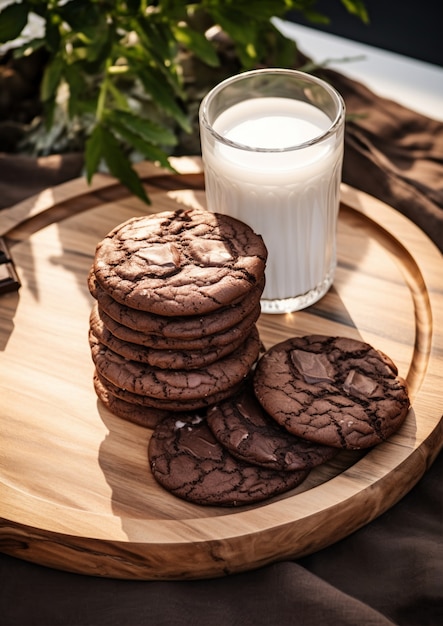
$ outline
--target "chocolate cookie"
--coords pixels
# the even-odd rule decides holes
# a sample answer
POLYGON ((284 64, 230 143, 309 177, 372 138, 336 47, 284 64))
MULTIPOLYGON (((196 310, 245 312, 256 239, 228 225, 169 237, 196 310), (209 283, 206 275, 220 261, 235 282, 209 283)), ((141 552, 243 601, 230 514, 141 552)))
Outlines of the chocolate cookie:
POLYGON ((171 415, 170 411, 149 407, 145 407, 127 402, 117 397, 113 396, 102 382, 101 378, 95 374, 93 378, 94 387, 96 394, 105 407, 109 409, 113 414, 125 420, 143 427, 152 429, 156 427, 160 421, 171 415))
POLYGON ((102 376, 119 387, 138 394, 165 400, 193 400, 228 390, 239 383, 247 376, 258 357, 261 345, 257 329, 254 327, 250 334, 238 349, 226 357, 211 364, 204 369, 189 370, 164 370, 125 359, 102 344, 90 333, 91 354, 97 370, 102 376))
POLYGON ((239 393, 211 407, 207 413, 207 422, 216 439, 234 456, 247 462, 279 471, 287 471, 311 469, 333 458, 339 452, 336 448, 314 443, 297 437, 278 425, 264 410, 254 395, 251 385, 245 384, 239 393))
POLYGON ((194 369, 206 366, 228 355, 240 346, 246 337, 240 335, 228 345, 217 348, 210 348, 206 350, 166 350, 150 348, 145 346, 121 340, 110 332, 103 322, 99 314, 97 305, 92 307, 90 318, 90 327, 97 339, 107 347, 125 358, 163 369, 194 369))
POLYGON ((254 391, 262 406, 278 423, 297 436, 326 445, 356 450, 371 447, 385 440, 397 430, 405 419, 410 405, 405 381, 399 377, 397 368, 391 359, 364 342, 342 337, 332 337, 314 335, 289 339, 272 347, 259 361, 254 376, 254 391))
POLYGON ((148 455, 153 476, 161 486, 173 494, 188 501, 203 505, 235 506, 255 503, 287 491, 299 485, 306 478, 308 471, 279 472, 247 464, 233 457, 214 437, 205 420, 198 416, 190 416, 185 414, 168 418, 157 426, 151 437, 148 448, 148 455))
POLYGON ((164 412, 185 412, 197 410, 203 410, 212 405, 225 399, 238 391, 240 387, 240 383, 224 391, 209 395, 200 398, 188 400, 167 400, 155 398, 145 395, 136 394, 115 385, 96 372, 95 374, 100 381, 101 386, 108 391, 111 395, 124 401, 130 404, 135 404, 145 408, 158 409, 164 412))
POLYGON ((247 336, 252 329, 260 314, 260 304, 258 304, 254 310, 246 317, 233 327, 229 328, 222 332, 193 339, 167 338, 156 334, 149 334, 137 331, 118 323, 98 307, 98 313, 101 320, 110 332, 116 337, 126 342, 132 343, 160 350, 182 350, 189 351, 218 349, 229 345, 247 336))
POLYGON ((102 311, 116 322, 139 332, 151 335, 157 335, 165 338, 185 340, 197 339, 220 333, 234 326, 250 315, 253 311, 257 312, 264 285, 264 279, 256 285, 244 296, 240 300, 205 315, 189 316, 164 316, 134 309, 120 303, 107 294, 96 282, 94 273, 90 272, 88 283, 89 290, 98 303, 102 311))
POLYGON ((201 315, 228 305, 247 294, 254 286, 262 280, 267 254, 262 238, 254 233, 250 227, 231 217, 197 209, 179 209, 130 219, 110 232, 97 246, 93 268, 97 282, 114 300, 133 308, 162 315, 201 315))

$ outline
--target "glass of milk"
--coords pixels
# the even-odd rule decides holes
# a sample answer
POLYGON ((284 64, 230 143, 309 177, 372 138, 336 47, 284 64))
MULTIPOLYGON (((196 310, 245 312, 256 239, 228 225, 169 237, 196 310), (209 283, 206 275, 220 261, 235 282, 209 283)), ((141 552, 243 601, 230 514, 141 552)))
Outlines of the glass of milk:
POLYGON ((266 268, 266 284, 261 301, 262 313, 285 313, 303 309, 320 299, 332 285, 336 264, 336 232, 343 154, 345 106, 342 98, 336 90, 324 81, 303 72, 283 69, 262 69, 239 74, 220 83, 205 96, 200 107, 200 125, 202 156, 204 165, 207 207, 210 211, 228 214, 248 224, 263 238, 268 250, 268 260, 266 268))

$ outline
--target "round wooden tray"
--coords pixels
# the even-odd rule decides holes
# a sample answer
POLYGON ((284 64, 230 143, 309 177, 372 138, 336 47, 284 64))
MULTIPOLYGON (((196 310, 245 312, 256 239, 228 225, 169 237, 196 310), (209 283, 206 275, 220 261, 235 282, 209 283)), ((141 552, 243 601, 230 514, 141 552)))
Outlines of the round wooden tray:
POLYGON ((422 232, 398 212, 364 194, 343 186, 338 238, 339 266, 333 287, 321 301, 309 309, 289 315, 260 316, 259 331, 266 348, 289 336, 316 333, 362 338, 391 356, 409 383, 413 407, 399 433, 365 454, 341 452, 335 460, 313 471, 298 489, 262 504, 234 509, 190 505, 172 496, 155 483, 148 467, 147 448, 150 431, 117 419, 98 402, 92 386, 93 367, 87 341, 89 313, 93 302, 85 283, 97 242, 114 226, 135 215, 173 208, 178 204, 205 205, 200 159, 179 159, 174 163, 181 174, 175 176, 146 164, 139 166, 153 204, 148 209, 111 178, 98 175, 90 188, 83 180, 73 181, 0 213, 0 232, 8 241, 22 284, 20 291, 0 297, 0 550, 26 560, 84 574, 134 579, 184 579, 214 577, 255 568, 273 561, 303 556, 341 539, 384 512, 409 491, 432 462, 443 445, 443 331, 442 256, 422 232))

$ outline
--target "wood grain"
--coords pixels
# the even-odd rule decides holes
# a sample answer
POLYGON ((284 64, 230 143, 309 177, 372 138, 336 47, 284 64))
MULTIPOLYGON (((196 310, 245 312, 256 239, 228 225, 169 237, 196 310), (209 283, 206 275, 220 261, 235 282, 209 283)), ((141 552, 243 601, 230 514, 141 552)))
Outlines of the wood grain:
POLYGON ((92 384, 93 367, 86 338, 92 301, 85 282, 97 242, 114 226, 135 215, 173 208, 178 204, 205 206, 200 159, 176 160, 177 176, 145 164, 139 166, 153 204, 147 208, 114 180, 101 175, 90 188, 81 180, 73 181, 0 213, 0 233, 7 238, 22 284, 21 291, 0 297, 0 550, 23 559, 79 573, 134 579, 181 579, 211 577, 247 570, 281 559, 305 555, 337 541, 381 514, 407 493, 428 468, 443 445, 443 303, 441 254, 420 230, 396 211, 369 196, 343 186, 338 238, 339 266, 333 287, 321 301, 307 310, 288 315, 262 315, 259 321, 260 334, 267 347, 290 336, 315 332, 361 338, 390 355, 409 384, 413 406, 403 427, 389 440, 365 454, 344 452, 328 464, 314 470, 300 488, 263 504, 235 509, 190 505, 161 490, 150 474, 146 453, 150 432, 116 418, 97 401, 92 384))

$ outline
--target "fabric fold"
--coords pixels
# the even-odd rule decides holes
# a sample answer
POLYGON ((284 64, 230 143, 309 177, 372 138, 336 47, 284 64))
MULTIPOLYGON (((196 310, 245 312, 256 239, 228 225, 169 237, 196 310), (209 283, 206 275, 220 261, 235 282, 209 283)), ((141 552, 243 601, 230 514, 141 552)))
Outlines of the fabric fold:
POLYGON ((443 252, 443 123, 426 117, 391 100, 378 96, 361 83, 352 80, 337 72, 330 70, 320 70, 318 74, 333 84, 342 95, 346 104, 348 120, 346 124, 343 175, 344 182, 377 198, 398 210, 418 225, 443 252))

